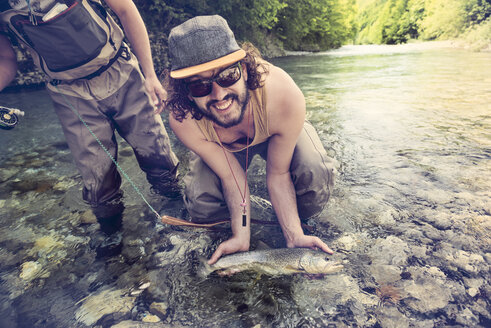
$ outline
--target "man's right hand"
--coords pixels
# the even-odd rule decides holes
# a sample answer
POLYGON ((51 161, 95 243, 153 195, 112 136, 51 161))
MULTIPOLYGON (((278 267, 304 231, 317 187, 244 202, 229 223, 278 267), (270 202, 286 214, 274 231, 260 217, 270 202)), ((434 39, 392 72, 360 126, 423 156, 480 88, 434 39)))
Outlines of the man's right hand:
POLYGON ((220 244, 211 257, 208 261, 208 265, 213 265, 223 255, 232 254, 238 252, 244 252, 249 250, 250 244, 250 240, 244 240, 239 237, 233 237, 220 244))

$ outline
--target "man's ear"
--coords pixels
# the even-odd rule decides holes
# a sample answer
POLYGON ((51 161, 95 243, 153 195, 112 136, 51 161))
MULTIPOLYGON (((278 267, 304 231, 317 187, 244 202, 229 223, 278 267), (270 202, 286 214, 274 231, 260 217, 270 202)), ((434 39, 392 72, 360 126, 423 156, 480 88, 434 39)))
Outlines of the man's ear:
POLYGON ((248 79, 247 68, 246 64, 242 62, 241 64, 242 70, 242 75, 244 79, 244 81, 248 82, 247 81, 248 79))

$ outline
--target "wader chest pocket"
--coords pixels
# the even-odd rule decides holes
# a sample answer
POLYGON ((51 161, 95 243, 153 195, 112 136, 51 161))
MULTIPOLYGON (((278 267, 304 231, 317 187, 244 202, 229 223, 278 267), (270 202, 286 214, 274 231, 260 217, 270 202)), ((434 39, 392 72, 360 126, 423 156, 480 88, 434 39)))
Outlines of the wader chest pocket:
POLYGON ((41 17, 38 17, 38 24, 34 25, 30 22, 29 17, 24 15, 17 15, 11 18, 11 22, 29 45, 41 56, 49 70, 56 72, 60 72, 78 67, 88 62, 97 57, 106 43, 108 38, 107 34, 97 23, 91 16, 89 12, 78 2, 74 2, 69 8, 45 22, 41 22, 41 17))

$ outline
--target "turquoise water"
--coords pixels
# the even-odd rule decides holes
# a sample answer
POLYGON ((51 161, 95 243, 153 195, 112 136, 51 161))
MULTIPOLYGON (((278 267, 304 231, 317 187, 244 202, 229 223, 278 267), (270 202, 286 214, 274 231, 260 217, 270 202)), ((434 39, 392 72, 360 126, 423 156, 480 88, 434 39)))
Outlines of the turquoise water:
MULTIPOLYGON (((327 152, 338 161, 336 188, 328 206, 319 218, 309 221, 314 233, 334 249, 337 257, 345 262, 345 269, 338 274, 319 279, 301 276, 269 277, 246 273, 224 278, 213 275, 204 280, 196 276, 200 256, 209 257, 219 241, 228 237, 228 228, 212 231, 171 227, 160 225, 128 182, 122 183, 125 192, 124 245, 123 256, 107 260, 97 260, 89 244, 96 227, 82 219, 88 210, 80 196, 81 183, 47 95, 44 90, 0 93, 0 105, 19 108, 27 112, 17 127, 9 131, 0 130, 0 327, 62 327, 111 326, 127 319, 139 323, 157 313, 161 327, 356 327, 486 327, 490 324, 489 284, 491 192, 491 53, 477 53, 449 47, 445 44, 430 43, 396 46, 349 46, 327 53, 295 55, 274 59, 274 63, 288 72, 305 94, 309 119, 317 129, 327 152), (98 304, 97 296, 109 291, 117 291, 116 300, 126 300, 125 307, 106 300, 98 304), (109 311, 101 313, 104 303, 111 303, 109 311), (146 281, 151 286, 134 293, 146 281), (95 309, 89 307, 88 300, 96 301, 95 309), (165 310, 155 311, 156 304, 161 304, 165 310), (29 264, 35 274, 28 275, 29 264)), ((161 213, 182 217, 182 203, 153 198, 128 145, 122 141, 119 159, 123 168, 148 199, 161 213)), ((253 225, 252 244, 262 241, 274 247, 285 246, 279 227, 253 225)), ((266 199, 263 162, 255 161, 252 167, 251 190, 266 199)), ((266 200, 254 205, 259 219, 276 220, 266 200)), ((172 138, 185 172, 187 152, 172 138)))

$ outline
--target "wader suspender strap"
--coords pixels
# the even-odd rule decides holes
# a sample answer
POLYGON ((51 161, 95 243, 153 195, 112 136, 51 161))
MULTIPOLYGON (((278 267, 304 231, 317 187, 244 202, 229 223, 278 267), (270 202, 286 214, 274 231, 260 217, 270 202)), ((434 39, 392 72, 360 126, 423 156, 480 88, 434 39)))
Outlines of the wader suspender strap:
MULTIPOLYGON (((105 71, 121 56, 128 61, 131 57, 128 48, 124 45, 122 45, 114 57, 110 59, 110 61, 105 65, 101 67, 96 71, 86 76, 79 78, 76 79, 78 80, 89 80, 100 75, 105 71)), ((58 85, 64 81, 62 80, 56 79, 52 79, 48 82, 54 86, 58 85)))
POLYGON ((38 25, 37 20, 34 14, 33 14, 30 2, 30 0, 26 0, 28 6, 29 16, 30 22, 34 25, 38 25))

